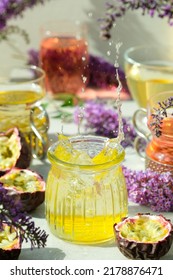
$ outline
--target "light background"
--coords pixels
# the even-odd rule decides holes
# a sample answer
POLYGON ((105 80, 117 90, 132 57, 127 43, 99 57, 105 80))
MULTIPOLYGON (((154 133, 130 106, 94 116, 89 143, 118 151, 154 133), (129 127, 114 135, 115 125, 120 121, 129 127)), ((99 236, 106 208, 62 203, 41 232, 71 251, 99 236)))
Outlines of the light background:
MULTIPOLYGON (((32 48, 39 49, 39 46, 41 38, 41 34, 40 29, 47 21, 65 19, 75 19, 86 22, 88 25, 88 35, 89 49, 90 53, 101 56, 113 63, 115 62, 116 53, 114 44, 110 47, 107 41, 102 40, 99 35, 99 24, 98 19, 104 16, 106 0, 49 0, 43 5, 38 5, 25 11, 22 18, 17 18, 8 22, 10 24, 16 24, 27 31, 30 37, 30 44, 27 46, 19 36, 11 37, 11 41, 18 49, 21 56, 26 54, 27 49, 32 48)), ((153 18, 147 15, 143 17, 141 11, 132 12, 128 11, 125 16, 125 17, 118 20, 115 28, 112 33, 112 39, 115 43, 122 42, 118 62, 123 68, 123 59, 124 51, 129 47, 141 44, 162 44, 173 45, 173 25, 172 27, 167 23, 167 19, 161 19, 156 16, 153 18)), ((0 43, 0 58, 1 62, 9 60, 10 58, 11 46, 10 48, 4 43, 0 43)))

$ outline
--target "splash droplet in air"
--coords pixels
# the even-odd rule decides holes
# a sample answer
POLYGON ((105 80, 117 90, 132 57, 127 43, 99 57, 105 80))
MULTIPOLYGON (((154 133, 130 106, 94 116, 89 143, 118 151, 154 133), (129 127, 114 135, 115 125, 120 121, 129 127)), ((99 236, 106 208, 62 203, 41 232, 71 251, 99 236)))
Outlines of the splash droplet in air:
POLYGON ((116 72, 115 77, 118 83, 118 85, 116 89, 116 101, 114 105, 118 112, 118 122, 119 120, 118 136, 115 138, 111 139, 111 142, 120 143, 124 140, 123 122, 122 117, 122 113, 121 106, 122 108, 121 99, 121 95, 122 85, 119 76, 119 65, 118 61, 119 57, 119 51, 122 44, 123 43, 119 42, 115 45, 116 54, 115 61, 114 65, 116 69, 116 72))

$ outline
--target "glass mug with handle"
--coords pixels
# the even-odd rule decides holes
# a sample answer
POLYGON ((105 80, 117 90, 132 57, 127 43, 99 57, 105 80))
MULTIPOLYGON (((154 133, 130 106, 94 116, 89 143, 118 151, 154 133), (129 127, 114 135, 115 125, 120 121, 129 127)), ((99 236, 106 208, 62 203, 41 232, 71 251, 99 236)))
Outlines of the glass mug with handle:
POLYGON ((132 96, 138 105, 140 107, 147 108, 147 100, 149 100, 152 95, 162 92, 169 91, 173 89, 173 47, 169 46, 155 46, 149 45, 147 46, 138 46, 130 48, 126 50, 124 56, 124 60, 125 72, 128 86, 132 96))
POLYGON ((173 91, 168 91, 166 92, 162 92, 152 96, 148 101, 147 105, 147 109, 142 108, 137 110, 133 117, 133 122, 137 132, 138 136, 135 141, 135 147, 137 152, 141 157, 145 159, 145 166, 155 171, 162 172, 171 172, 173 175, 173 91), (148 144, 146 144, 144 156, 140 150, 140 144, 143 139, 148 144), (140 121, 145 119, 145 124, 140 121))
POLYGON ((33 157, 36 157, 40 159, 44 159, 46 157, 48 144, 48 136, 47 132, 49 127, 49 120, 48 115, 41 103, 42 100, 45 96, 45 86, 44 82, 45 74, 43 70, 36 66, 14 65, 7 64, 0 68, 0 131, 4 132, 11 128, 17 127, 24 137, 27 143, 31 150, 33 157))

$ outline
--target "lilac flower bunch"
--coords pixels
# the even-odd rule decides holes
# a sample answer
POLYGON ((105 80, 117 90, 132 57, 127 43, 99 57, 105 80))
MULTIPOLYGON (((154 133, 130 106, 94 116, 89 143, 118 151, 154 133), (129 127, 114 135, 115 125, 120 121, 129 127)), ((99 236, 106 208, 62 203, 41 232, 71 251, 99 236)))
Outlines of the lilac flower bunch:
MULTIPOLYGON (((103 58, 90 54, 89 57, 89 67, 88 65, 89 72, 88 83, 88 87, 105 89, 110 87, 111 86, 118 86, 118 82, 116 79, 116 69, 114 65, 103 58)), ((30 64, 34 65, 39 66, 39 51, 35 49, 29 49, 28 52, 28 60, 27 62, 30 66, 30 64)), ((125 92, 130 95, 130 93, 127 85, 125 76, 124 72, 120 67, 118 70, 119 74, 119 78, 122 84, 122 87, 125 92)))
MULTIPOLYGON (((92 129, 92 130, 96 135, 103 136, 110 138, 115 138, 118 136, 119 124, 119 119, 117 111, 114 109, 109 108, 103 103, 98 102, 94 101, 90 101, 85 103, 84 116, 84 118, 86 129, 92 129)), ((123 126, 123 131, 125 139, 121 143, 124 148, 129 146, 133 146, 133 143, 136 136, 137 136, 135 130, 131 124, 126 118, 122 118, 123 126)), ((76 123, 78 122, 79 108, 76 108, 74 115, 74 118, 76 123)))
MULTIPOLYGON (((88 86, 96 88, 108 88, 108 86, 112 86, 112 85, 117 87, 118 86, 118 82, 116 79, 116 74, 117 68, 111 63, 107 61, 103 58, 96 56, 90 54, 89 59, 89 82, 88 86)), ((119 78, 121 82, 123 90, 129 94, 130 94, 129 91, 126 81, 125 75, 123 70, 119 67, 118 70, 119 78)))
POLYGON ((117 1, 113 1, 106 3, 106 10, 105 17, 101 19, 100 18, 101 24, 101 36, 106 39, 112 38, 111 37, 111 30, 118 19, 118 18, 123 17, 128 10, 134 11, 135 10, 141 10, 143 15, 147 13, 148 14, 152 17, 153 17, 156 13, 158 17, 163 18, 167 18, 170 25, 173 25, 173 1, 171 0, 139 0, 115 0, 117 1))
POLYGON ((4 230, 3 229, 3 224, 6 224, 13 227, 17 230, 15 231, 20 234, 20 237, 22 241, 31 242, 31 249, 37 246, 38 248, 43 247, 45 247, 48 235, 47 235, 45 231, 40 229, 39 227, 35 227, 35 225, 33 221, 32 222, 32 217, 28 215, 28 213, 21 211, 22 208, 20 202, 13 199, 13 195, 12 197, 9 192, 5 189, 1 183, 0 184, 0 231, 4 230))
POLYGON ((128 196, 130 200, 141 205, 149 206, 152 211, 159 212, 166 212, 173 211, 173 178, 170 172, 163 173, 159 173, 155 171, 148 169, 144 171, 136 171, 126 168, 128 167, 123 166, 123 171, 126 181, 128 196))
POLYGON ((8 27, 8 21, 13 18, 20 16, 22 17, 25 10, 29 8, 31 8, 37 5, 38 4, 44 4, 45 1, 48 1, 46 0, 1 0, 0 3, 0 41, 8 38, 8 36, 15 33, 20 34, 23 36, 27 43, 29 39, 27 33, 22 29, 17 26, 9 25, 8 27))

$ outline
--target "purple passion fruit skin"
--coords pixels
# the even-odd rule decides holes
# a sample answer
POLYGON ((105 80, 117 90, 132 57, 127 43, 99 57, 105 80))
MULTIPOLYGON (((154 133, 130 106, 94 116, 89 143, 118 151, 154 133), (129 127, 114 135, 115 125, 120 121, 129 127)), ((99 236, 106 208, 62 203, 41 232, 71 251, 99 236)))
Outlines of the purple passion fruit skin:
POLYGON ((28 169, 22 169, 14 168, 4 175, 0 177, 0 181, 3 185, 3 187, 7 189, 12 196, 18 201, 20 201, 22 206, 22 210, 25 211, 29 212, 33 210, 39 206, 44 201, 45 197, 45 182, 42 177, 42 176, 33 171, 32 171, 28 169))
POLYGON ((0 260, 14 260, 18 259, 19 256, 21 251, 21 243, 20 238, 17 234, 13 227, 11 227, 5 224, 3 224, 3 228, 0 232, 0 260))
POLYGON ((119 223, 114 224, 114 231, 117 245, 122 254, 126 257, 130 259, 145 260, 149 259, 154 260, 158 260, 168 252, 172 244, 173 238, 173 226, 170 220, 166 219, 163 215, 153 215, 148 213, 144 214, 140 213, 133 217, 129 217, 125 218, 119 223))
POLYGON ((20 155, 15 165, 15 167, 22 169, 25 169, 29 167, 31 163, 32 159, 32 151, 31 147, 27 142, 25 138, 21 132, 19 131, 18 130, 20 139, 21 146, 20 155))
POLYGON ((14 167, 22 168, 26 168, 30 165, 32 157, 31 153, 31 149, 23 136, 16 127, 12 128, 7 131, 3 133, 0 133, 0 175, 2 175, 6 172, 7 172, 14 167))

